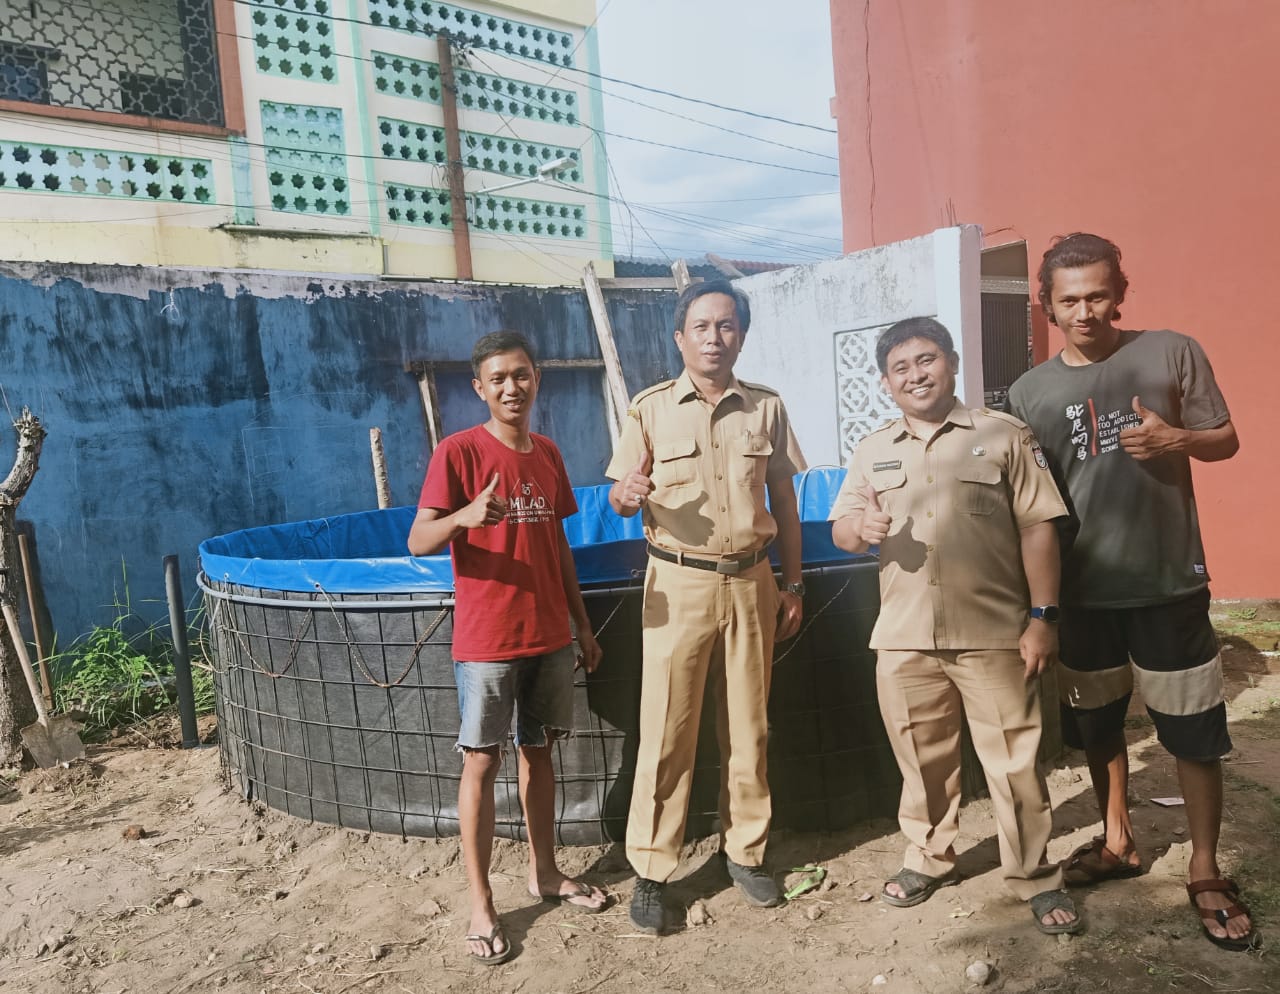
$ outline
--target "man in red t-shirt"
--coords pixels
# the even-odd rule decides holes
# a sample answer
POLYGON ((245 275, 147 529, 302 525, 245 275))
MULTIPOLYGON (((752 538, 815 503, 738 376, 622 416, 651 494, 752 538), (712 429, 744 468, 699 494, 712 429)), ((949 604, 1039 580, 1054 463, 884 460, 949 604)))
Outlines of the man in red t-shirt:
POLYGON ((444 438, 431 459, 407 545, 412 555, 433 555, 450 546, 456 591, 453 652, 461 718, 457 747, 465 757, 457 804, 472 907, 467 939, 470 955, 489 966, 504 962, 514 953, 494 909, 489 873, 495 819, 494 786, 514 711, 520 794, 530 843, 529 891, 533 896, 593 913, 606 909, 609 897, 601 889, 561 874, 554 860, 554 776, 549 747, 552 738, 569 733, 573 722, 573 672, 578 664, 593 672, 602 657, 588 618, 561 520, 578 510, 559 449, 550 439, 530 432, 530 418, 540 379, 532 346, 517 332, 500 331, 482 337, 472 352, 473 387, 491 411, 488 422, 444 438), (570 617, 577 632, 578 651, 573 650, 570 617))

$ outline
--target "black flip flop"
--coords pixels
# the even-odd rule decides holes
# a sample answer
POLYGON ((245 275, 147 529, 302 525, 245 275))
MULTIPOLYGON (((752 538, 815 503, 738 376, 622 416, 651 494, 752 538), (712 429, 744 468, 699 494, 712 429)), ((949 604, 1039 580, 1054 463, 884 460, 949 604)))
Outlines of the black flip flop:
POLYGON ((468 952, 471 958, 487 966, 494 966, 507 962, 514 954, 514 948, 505 934, 500 923, 495 923, 489 935, 471 934, 465 936, 465 940, 469 942, 474 941, 485 943, 490 950, 490 955, 482 956, 473 952, 468 952), (495 951, 495 942, 500 936, 505 948, 500 952, 495 951))

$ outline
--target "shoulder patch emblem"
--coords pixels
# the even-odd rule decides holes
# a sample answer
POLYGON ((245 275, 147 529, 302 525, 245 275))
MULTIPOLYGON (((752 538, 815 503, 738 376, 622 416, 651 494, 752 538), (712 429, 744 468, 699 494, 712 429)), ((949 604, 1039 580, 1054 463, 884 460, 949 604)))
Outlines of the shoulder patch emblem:
POLYGON ((1038 443, 1032 442, 1032 452, 1037 465, 1043 470, 1048 469, 1047 459, 1038 443))
POLYGON ((892 460, 873 463, 872 471, 875 472, 901 469, 902 465, 902 460, 892 460))

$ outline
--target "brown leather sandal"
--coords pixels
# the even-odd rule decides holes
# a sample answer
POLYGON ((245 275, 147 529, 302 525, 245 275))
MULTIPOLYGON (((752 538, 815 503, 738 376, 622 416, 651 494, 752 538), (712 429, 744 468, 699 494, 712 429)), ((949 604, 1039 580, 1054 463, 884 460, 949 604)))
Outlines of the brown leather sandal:
POLYGON ((1078 848, 1063 862, 1064 877, 1067 883, 1074 886, 1090 885, 1113 879, 1124 879, 1140 875, 1144 872, 1141 863, 1132 863, 1111 851, 1106 845, 1103 837, 1099 837, 1078 848))
POLYGON ((1191 903, 1200 916, 1202 928, 1207 938, 1218 947, 1232 951, 1245 951, 1254 947, 1258 939, 1258 933, 1252 925, 1248 934, 1239 938, 1214 936, 1209 930, 1206 923, 1212 921, 1224 929, 1229 919, 1251 915, 1249 908, 1240 901, 1239 888, 1234 880, 1222 878, 1195 881, 1185 885, 1191 903), (1232 903, 1229 907, 1220 909, 1207 909, 1200 906, 1196 899, 1199 894, 1208 892, 1226 894, 1232 903))

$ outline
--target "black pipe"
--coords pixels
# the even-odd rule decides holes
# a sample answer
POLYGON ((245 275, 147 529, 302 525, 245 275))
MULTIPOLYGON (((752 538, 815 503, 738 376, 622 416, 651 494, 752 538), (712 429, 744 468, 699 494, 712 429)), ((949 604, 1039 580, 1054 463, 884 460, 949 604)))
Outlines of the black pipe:
POLYGON ((185 612, 181 586, 178 555, 173 554, 163 557, 164 573, 174 651, 174 665, 182 732, 182 748, 194 748, 200 744, 197 726, 185 612))

